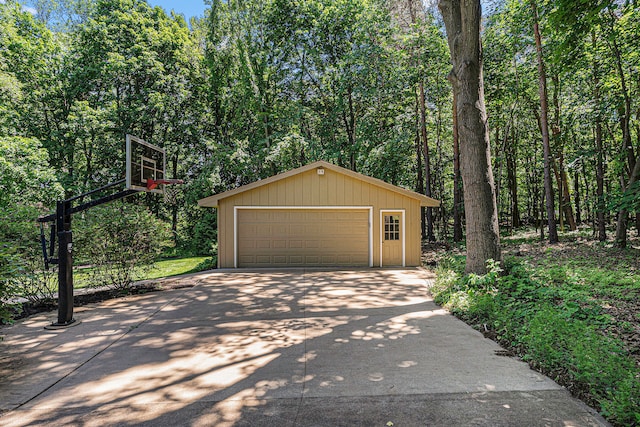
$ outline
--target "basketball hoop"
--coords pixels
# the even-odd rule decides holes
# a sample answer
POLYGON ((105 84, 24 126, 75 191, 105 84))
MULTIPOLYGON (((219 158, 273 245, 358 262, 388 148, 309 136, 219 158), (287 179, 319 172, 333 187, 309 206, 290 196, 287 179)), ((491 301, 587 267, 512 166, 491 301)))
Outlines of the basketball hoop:
POLYGON ((183 184, 185 182, 184 181, 180 179, 164 179, 154 180, 149 178, 146 181, 147 190, 152 190, 158 187, 158 185, 183 184))
POLYGON ((180 179, 161 179, 155 180, 151 179, 147 179, 147 190, 151 191, 155 189, 160 185, 163 185, 162 192, 164 195, 164 200, 166 204, 171 205, 175 205, 176 203, 179 190, 177 186, 173 186, 169 187, 169 185, 176 184, 182 184, 185 182, 180 179))

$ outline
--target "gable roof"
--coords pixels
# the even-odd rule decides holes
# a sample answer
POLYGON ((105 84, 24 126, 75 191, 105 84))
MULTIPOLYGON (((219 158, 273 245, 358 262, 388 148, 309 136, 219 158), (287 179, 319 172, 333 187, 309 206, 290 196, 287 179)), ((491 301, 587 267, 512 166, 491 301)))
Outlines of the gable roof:
POLYGON ((201 207, 217 207, 219 200, 229 197, 272 183, 318 168, 322 168, 336 172, 403 195, 420 201, 420 205, 426 207, 439 207, 441 203, 437 200, 403 188, 388 183, 379 179, 367 176, 332 164, 324 161, 316 161, 316 162, 269 177, 228 191, 210 196, 199 200, 197 204, 201 207))

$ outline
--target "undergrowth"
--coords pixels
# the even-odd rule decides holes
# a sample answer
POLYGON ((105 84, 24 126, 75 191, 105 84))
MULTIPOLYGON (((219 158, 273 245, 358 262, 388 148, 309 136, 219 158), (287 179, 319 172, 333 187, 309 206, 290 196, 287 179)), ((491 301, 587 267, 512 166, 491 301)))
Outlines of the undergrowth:
POLYGON ((536 269, 519 260, 507 259, 503 272, 497 263, 489 261, 487 274, 482 276, 472 275, 464 276, 464 256, 447 258, 438 268, 436 281, 431 290, 436 302, 498 342, 511 349, 534 368, 544 373, 566 387, 575 395, 599 410, 611 422, 619 426, 640 425, 640 374, 635 360, 625 349, 622 341, 606 334, 613 321, 585 285, 585 281, 581 276, 562 269, 536 269))

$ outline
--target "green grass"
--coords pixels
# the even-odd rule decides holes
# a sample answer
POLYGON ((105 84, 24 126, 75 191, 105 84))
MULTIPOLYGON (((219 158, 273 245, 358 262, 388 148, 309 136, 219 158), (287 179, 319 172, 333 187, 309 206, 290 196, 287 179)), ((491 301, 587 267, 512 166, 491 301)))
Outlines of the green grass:
POLYGON ((168 277, 191 273, 199 271, 196 267, 209 258, 207 257, 187 257, 189 258, 169 259, 161 260, 154 263, 150 270, 141 276, 138 280, 158 279, 156 278, 168 277))
MULTIPOLYGON (((200 265, 211 257, 196 256, 192 257, 165 259, 157 261, 147 268, 141 269, 133 275, 136 281, 147 280, 162 278, 197 272, 201 270, 200 265)), ((80 288, 90 287, 92 267, 82 268, 74 270, 74 288, 80 288)))

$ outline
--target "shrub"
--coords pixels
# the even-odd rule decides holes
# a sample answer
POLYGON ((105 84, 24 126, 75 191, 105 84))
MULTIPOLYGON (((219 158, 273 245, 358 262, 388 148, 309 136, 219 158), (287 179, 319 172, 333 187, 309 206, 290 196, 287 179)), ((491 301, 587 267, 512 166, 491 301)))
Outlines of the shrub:
POLYGON ((15 294, 14 288, 15 284, 14 279, 17 276, 19 259, 8 244, 2 244, 0 247, 0 324, 11 322, 12 310, 16 306, 9 301, 15 294))
POLYGON ((38 140, 18 137, 0 137, 0 243, 0 309, 0 321, 7 321, 16 309, 17 304, 8 304, 9 300, 20 295, 38 303, 51 298, 51 282, 49 273, 44 272, 36 222, 36 218, 43 213, 39 207, 51 204, 63 195, 62 186, 57 182, 55 171, 48 165, 48 154, 38 140))
POLYGON ((203 271, 215 269, 217 268, 217 255, 215 255, 211 257, 206 259, 198 264, 194 269, 194 271, 203 271))
POLYGON ((74 227, 74 246, 77 258, 91 264, 92 268, 88 269, 90 287, 106 286, 114 289, 127 290, 133 282, 136 270, 147 268, 170 242, 171 234, 167 226, 144 207, 125 201, 120 201, 93 208, 77 221, 74 227))
MULTIPOLYGON (((7 242, 3 245, 4 251, 1 257, 3 283, 1 287, 5 289, 6 295, 4 299, 20 297, 25 298, 34 305, 50 304, 57 289, 57 282, 53 271, 44 270, 41 248, 38 238, 38 231, 35 220, 41 212, 34 207, 18 205, 12 210, 5 213, 0 224, 0 240, 7 242)), ((18 304, 13 303, 11 307, 5 307, 4 312, 19 311, 18 304)))

